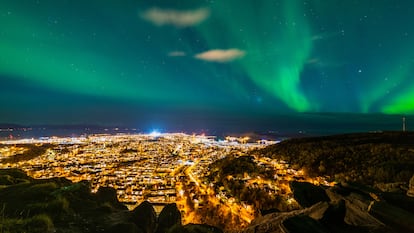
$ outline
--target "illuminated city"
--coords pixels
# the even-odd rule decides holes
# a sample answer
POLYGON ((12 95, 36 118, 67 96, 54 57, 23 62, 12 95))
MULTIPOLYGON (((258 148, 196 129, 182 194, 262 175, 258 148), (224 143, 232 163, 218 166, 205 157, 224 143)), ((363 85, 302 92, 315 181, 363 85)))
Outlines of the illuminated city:
MULTIPOLYGON (((207 183, 205 178, 210 174, 209 165, 218 160, 230 155, 240 156, 247 155, 253 150, 278 142, 263 140, 248 143, 249 137, 228 137, 224 140, 216 140, 214 136, 190 135, 182 133, 163 133, 153 132, 149 134, 92 135, 87 137, 49 137, 38 139, 27 139, 3 141, 0 149, 1 159, 23 153, 26 149, 22 145, 32 144, 37 145, 46 144, 51 146, 40 156, 30 160, 13 163, 0 163, 0 168, 19 168, 25 170, 31 177, 42 179, 56 177, 65 177, 74 182, 85 180, 89 181, 94 193, 102 186, 111 187, 117 190, 118 199, 132 209, 146 199, 150 201, 159 212, 165 204, 176 203, 183 214, 183 223, 201 223, 203 218, 203 207, 207 205, 214 206, 220 205, 219 211, 229 212, 238 223, 240 227, 245 226, 258 214, 258 210, 251 205, 242 202, 238 202, 221 187, 215 187, 215 183, 207 183)), ((290 168, 286 162, 256 157, 256 162, 275 171, 274 180, 270 180, 259 177, 244 177, 247 186, 256 186, 267 190, 271 194, 282 194, 287 196, 289 202, 296 205, 289 188, 288 182, 293 179, 311 181, 315 183, 324 182, 323 179, 310 179, 305 177, 305 173, 290 168)))

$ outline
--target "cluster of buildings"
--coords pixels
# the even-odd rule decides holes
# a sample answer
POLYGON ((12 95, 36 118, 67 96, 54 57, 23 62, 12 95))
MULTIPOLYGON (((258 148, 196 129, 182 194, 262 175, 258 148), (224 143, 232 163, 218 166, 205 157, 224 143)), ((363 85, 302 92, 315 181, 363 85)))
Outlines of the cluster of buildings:
MULTIPOLYGON (((154 133, 146 134, 93 135, 86 137, 47 137, 36 139, 25 139, 0 142, 0 168, 8 168, 13 167, 23 169, 32 177, 41 179, 56 177, 64 177, 74 182, 89 180, 93 192, 98 191, 99 187, 112 187, 117 190, 118 199, 131 208, 146 200, 151 201, 158 211, 165 205, 169 203, 176 203, 182 212, 184 222, 194 222, 194 210, 202 209, 204 204, 221 205, 225 210, 247 222, 254 218, 255 213, 252 206, 243 203, 239 203, 228 193, 206 178, 210 174, 209 167, 212 163, 229 155, 243 155, 250 154, 251 150, 257 149, 276 142, 266 141, 248 142, 248 138, 227 137, 226 140, 218 140, 214 137, 201 135, 190 135, 182 133, 171 133, 165 134, 154 133), (51 144, 45 153, 29 160, 24 160, 14 163, 1 163, 2 159, 11 156, 18 156, 28 150, 27 144, 34 145, 51 144)), ((259 177, 242 177, 245 185, 266 190, 271 194, 286 194, 290 193, 288 181, 293 179, 310 181, 303 172, 292 169, 284 162, 256 156, 255 162, 266 169, 276 171, 272 180, 259 177)), ((229 179, 240 179, 231 176, 229 179)))
POLYGON ((115 135, 94 135, 86 137, 70 137, 66 138, 54 137, 45 137, 37 139, 26 139, 11 141, 4 141, 0 151, 0 158, 21 154, 25 149, 24 144, 41 144, 45 143, 54 145, 43 154, 33 159, 12 164, 0 164, 0 167, 16 167, 25 170, 30 176, 41 179, 55 177, 65 177, 74 182, 85 180, 90 181, 92 189, 95 193, 101 186, 112 187, 116 189, 120 201, 128 205, 134 205, 146 200, 156 204, 163 205, 177 201, 177 186, 188 179, 185 169, 198 161, 199 166, 207 167, 211 163, 231 153, 239 153, 262 145, 254 143, 235 143, 231 141, 216 141, 215 137, 199 135, 190 135, 181 133, 153 134, 115 135))

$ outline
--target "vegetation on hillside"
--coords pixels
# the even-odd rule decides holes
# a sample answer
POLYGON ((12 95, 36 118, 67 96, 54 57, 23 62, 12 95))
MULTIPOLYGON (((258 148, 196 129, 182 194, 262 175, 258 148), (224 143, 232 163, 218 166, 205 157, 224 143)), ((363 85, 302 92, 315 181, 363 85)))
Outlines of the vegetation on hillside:
POLYGON ((340 135, 312 138, 306 138, 290 139, 255 152, 261 155, 277 159, 283 160, 297 168, 302 168, 311 176, 329 176, 332 180, 343 181, 352 181, 367 184, 399 182, 408 182, 414 172, 414 133, 408 132, 383 132, 379 133, 367 133, 340 135))
POLYGON ((238 202, 244 202, 253 206, 258 211, 263 210, 276 209, 280 211, 286 211, 296 207, 295 206, 287 204, 285 195, 279 195, 271 192, 262 184, 258 183, 254 183, 254 185, 247 185, 247 182, 253 178, 260 177, 260 180, 272 180, 274 175, 274 171, 265 168, 257 164, 252 156, 230 156, 214 162, 210 166, 210 175, 207 177, 208 181, 214 183, 215 190, 218 194, 222 189, 227 194, 229 198, 233 197, 238 202))
POLYGON ((114 214, 123 212, 127 209, 117 201, 115 191, 112 196, 104 192, 99 192, 96 194, 91 194, 88 182, 73 183, 64 178, 56 178, 44 180, 37 180, 27 176, 24 172, 16 169, 5 169, 0 171, 0 232, 69 232, 97 232, 105 229, 109 229, 112 223, 107 221, 107 217, 114 214))
POLYGON ((175 204, 167 205, 161 212, 158 218, 151 203, 145 201, 131 211, 118 201, 115 188, 100 187, 97 193, 91 193, 89 182, 85 181, 74 183, 64 178, 34 179, 26 175, 23 171, 16 169, 0 169, 0 233, 46 233, 50 232, 63 233, 93 233, 100 232, 111 233, 126 232, 131 233, 154 232, 160 233, 173 232, 208 232, 221 233, 222 231, 211 226, 190 224, 185 226, 181 226, 181 214, 175 204))

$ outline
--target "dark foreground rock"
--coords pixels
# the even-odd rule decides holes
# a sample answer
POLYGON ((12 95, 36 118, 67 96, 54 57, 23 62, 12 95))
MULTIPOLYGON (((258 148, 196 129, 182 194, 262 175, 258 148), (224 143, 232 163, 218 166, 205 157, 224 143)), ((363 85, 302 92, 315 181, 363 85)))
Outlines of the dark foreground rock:
POLYGON ((295 200, 299 203, 299 205, 305 208, 305 207, 309 207, 319 202, 324 201, 329 201, 329 199, 325 191, 321 186, 317 186, 310 183, 294 181, 290 183, 290 187, 294 195, 295 200))
POLYGON ((318 221, 306 215, 296 215, 298 216, 291 217, 287 219, 282 222, 281 227, 285 232, 309 233, 329 233, 329 231, 318 221))
POLYGON ((170 229, 169 233, 222 233, 224 232, 220 229, 216 227, 207 225, 205 224, 188 224, 184 226, 179 226, 177 225, 170 229))
MULTIPOLYGON (((273 213, 256 218, 247 229, 241 232, 247 233, 276 232, 287 233, 316 232, 318 233, 333 232, 343 233, 348 232, 358 233, 369 232, 379 233, 390 232, 414 232, 414 209, 406 208, 401 208, 400 204, 397 200, 402 200, 392 195, 372 190, 372 189, 354 185, 346 184, 342 184, 325 190, 325 194, 328 198, 327 201, 321 201, 308 207, 302 209, 289 212, 283 212, 273 213)), ((300 189, 292 189, 301 192, 300 198, 304 198, 302 194, 307 192, 312 193, 316 190, 314 186, 302 184, 300 189)), ((324 196, 319 193, 315 196, 307 195, 304 202, 301 199, 303 207, 324 196)), ((412 203, 413 199, 403 195, 406 199, 406 203, 412 203)), ((295 194, 295 198, 299 195, 295 194)))
POLYGON ((181 214, 177 207, 177 206, 174 202, 173 204, 169 204, 164 207, 159 215, 159 222, 156 233, 165 233, 171 228, 175 226, 181 226, 181 214))
POLYGON ((132 221, 140 228, 143 233, 154 233, 157 225, 157 216, 155 211, 153 207, 148 201, 144 201, 139 205, 132 211, 132 221))
POLYGON ((56 178, 40 180, 33 179, 20 170, 14 169, 0 169, 0 232, 17 233, 25 232, 30 233, 110 233, 147 233, 164 232, 191 232, 221 233, 221 230, 210 226, 193 224, 181 227, 181 215, 175 204, 167 206, 158 219, 151 202, 143 202, 132 211, 128 210, 124 205, 117 200, 115 190, 110 188, 100 188, 96 194, 92 193, 88 182, 73 183, 65 178, 56 178))

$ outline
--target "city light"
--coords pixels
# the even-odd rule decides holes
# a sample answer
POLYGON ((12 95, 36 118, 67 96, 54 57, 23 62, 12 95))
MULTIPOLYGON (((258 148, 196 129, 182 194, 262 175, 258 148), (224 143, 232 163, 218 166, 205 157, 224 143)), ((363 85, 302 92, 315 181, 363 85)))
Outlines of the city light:
MULTIPOLYGON (((0 168, 20 168, 35 178, 45 179, 55 177, 64 177, 74 182, 85 180, 89 181, 93 192, 97 192, 100 187, 111 187, 115 189, 119 201, 132 208, 146 200, 157 206, 163 206, 170 203, 176 203, 182 213, 183 223, 205 223, 205 214, 211 210, 208 206, 217 207, 213 216, 230 216, 231 221, 237 222, 228 223, 239 227, 246 226, 259 214, 258 208, 235 198, 228 190, 223 188, 221 184, 207 178, 211 172, 210 167, 215 161, 230 157, 247 155, 251 152, 277 142, 261 140, 256 142, 250 142, 248 137, 226 137, 226 141, 218 141, 215 136, 195 135, 189 135, 182 133, 160 133, 157 129, 148 134, 141 134, 91 135, 87 137, 50 137, 39 139, 14 140, 0 141, 0 161, 15 156, 25 153, 29 150, 27 145, 38 146, 47 145, 47 149, 38 156, 32 159, 15 162, 0 162, 0 168)), ((242 177, 232 176, 227 176, 225 180, 244 184, 247 189, 257 188, 266 189, 269 195, 280 194, 286 195, 288 200, 293 197, 287 182, 293 178, 322 183, 326 180, 311 180, 301 171, 294 170, 285 162, 263 157, 256 157, 254 162, 265 168, 275 172, 273 179, 267 179, 262 176, 251 176, 247 174, 242 177)))
POLYGON ((149 136, 154 137, 158 137, 162 134, 157 130, 155 129, 152 131, 151 132, 149 135, 149 136))

